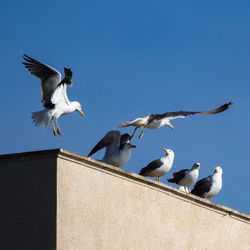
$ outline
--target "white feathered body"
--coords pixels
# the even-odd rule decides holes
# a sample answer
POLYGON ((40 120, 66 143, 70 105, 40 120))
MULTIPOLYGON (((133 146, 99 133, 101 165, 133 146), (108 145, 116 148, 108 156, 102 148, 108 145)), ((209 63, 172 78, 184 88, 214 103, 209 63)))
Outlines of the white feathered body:
POLYGON ((149 129, 155 129, 159 128, 168 124, 169 120, 168 118, 158 119, 158 120, 156 119, 152 120, 149 124, 148 122, 150 118, 150 116, 144 116, 146 117, 141 117, 133 120, 131 121, 126 122, 118 126, 121 127, 129 127, 127 126, 143 127, 149 129))
POLYGON ((55 106, 51 109, 45 109, 41 111, 35 112, 32 113, 32 119, 36 126, 39 126, 43 128, 47 127, 51 122, 53 118, 57 119, 62 115, 68 114, 74 112, 76 109, 80 104, 77 102, 70 102, 68 99, 66 92, 66 84, 63 84, 58 87, 57 87, 52 96, 51 101, 55 106))
POLYGON ((199 174, 199 169, 190 169, 186 174, 184 178, 178 182, 178 185, 183 186, 189 186, 193 184, 197 181, 199 174))
POLYGON ((162 163, 163 164, 159 167, 149 172, 147 172, 147 176, 154 177, 160 177, 166 174, 172 167, 174 159, 174 153, 172 152, 165 156, 161 157, 160 160, 162 163))
POLYGON ((107 150, 102 160, 103 161, 107 163, 115 166, 120 167, 127 163, 131 156, 131 147, 127 144, 126 143, 122 149, 117 149, 113 151, 109 154, 108 155, 107 150))
POLYGON ((205 194, 204 197, 206 198, 210 198, 218 194, 220 191, 222 187, 222 174, 221 172, 218 172, 214 173, 211 180, 211 184, 210 191, 205 194))

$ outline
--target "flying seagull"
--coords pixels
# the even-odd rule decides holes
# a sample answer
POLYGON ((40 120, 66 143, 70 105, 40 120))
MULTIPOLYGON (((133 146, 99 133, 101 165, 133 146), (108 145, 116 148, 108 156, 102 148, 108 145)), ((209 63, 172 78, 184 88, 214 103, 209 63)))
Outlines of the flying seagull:
POLYGON ((200 163, 196 162, 198 163, 194 163, 191 169, 184 169, 177 172, 174 172, 173 175, 174 176, 172 179, 168 179, 167 178, 168 182, 174 183, 180 186, 183 186, 185 190, 187 185, 188 187, 188 192, 190 192, 190 185, 194 184, 196 181, 198 177, 199 173, 200 163))
POLYGON ((194 187, 191 191, 191 195, 192 194, 205 198, 209 198, 209 200, 211 200, 213 196, 214 196, 219 193, 222 187, 222 172, 223 172, 221 167, 218 166, 214 168, 214 174, 211 176, 209 176, 200 180, 196 183, 194 187))
POLYGON ((154 129, 160 128, 160 127, 164 126, 168 126, 172 129, 174 129, 173 125, 169 122, 172 120, 179 118, 184 118, 197 114, 203 115, 216 114, 224 111, 229 108, 232 104, 232 102, 229 102, 215 109, 201 112, 187 111, 168 112, 161 114, 153 114, 135 119, 124 123, 118 126, 121 128, 123 127, 134 126, 135 128, 133 134, 132 133, 131 138, 133 137, 137 129, 139 128, 141 129, 141 133, 138 138, 142 138, 143 134, 143 128, 154 129))
POLYGON ((103 162, 119 167, 120 167, 127 163, 127 162, 130 158, 131 154, 131 149, 137 147, 134 145, 130 144, 130 136, 129 134, 125 134, 121 135, 119 131, 115 130, 108 132, 94 147, 87 156, 89 157, 98 151, 105 147, 105 153, 103 158, 102 159, 103 162))
POLYGON ((171 168, 173 164, 174 158, 174 152, 170 149, 163 148, 163 149, 166 153, 167 154, 159 159, 154 160, 147 165, 146 167, 142 168, 140 172, 139 171, 139 175, 153 177, 155 177, 157 182, 158 181, 159 181, 161 176, 165 175, 171 168))
POLYGON ((31 73, 33 75, 37 77, 41 80, 40 86, 42 99, 41 100, 45 109, 41 111, 35 112, 32 113, 32 118, 35 125, 36 126, 44 128, 51 124, 52 124, 53 130, 54 135, 61 134, 57 119, 62 115, 68 114, 77 111, 83 116, 84 115, 81 108, 81 104, 76 101, 70 102, 67 96, 66 90, 68 86, 72 86, 72 73, 71 69, 64 68, 65 77, 62 81, 60 72, 53 68, 47 65, 41 63, 24 54, 23 58, 26 62, 22 62, 25 66, 31 73), (53 122, 54 119, 57 128, 57 132, 56 132, 53 122))

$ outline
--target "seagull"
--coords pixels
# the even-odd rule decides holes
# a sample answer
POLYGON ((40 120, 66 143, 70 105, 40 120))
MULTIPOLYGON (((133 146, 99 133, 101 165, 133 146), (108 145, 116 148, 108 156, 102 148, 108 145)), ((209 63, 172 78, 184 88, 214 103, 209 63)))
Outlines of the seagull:
POLYGON ((172 129, 174 129, 173 125, 169 122, 172 120, 179 118, 184 118, 197 114, 203 115, 214 114, 222 112, 229 108, 232 104, 232 102, 229 102, 215 109, 201 112, 187 111, 168 112, 161 114, 151 114, 147 116, 137 118, 119 125, 120 128, 131 126, 135 127, 133 134, 132 133, 131 138, 133 137, 137 129, 139 128, 141 129, 141 133, 139 136, 140 140, 141 139, 143 135, 143 128, 154 129, 160 128, 160 127, 164 126, 168 126, 172 129))
POLYGON ((222 187, 222 172, 223 172, 221 167, 218 166, 214 168, 214 174, 211 176, 209 176, 200 180, 196 183, 194 187, 191 191, 191 195, 192 194, 202 197, 206 199, 207 197, 211 202, 212 197, 219 193, 222 187))
POLYGON ((40 88, 41 90, 42 102, 45 109, 41 111, 35 112, 32 113, 32 118, 35 125, 36 126, 44 128, 51 124, 53 128, 53 133, 56 137, 57 134, 62 135, 57 121, 60 116, 71 113, 77 111, 83 116, 82 108, 80 103, 76 101, 70 102, 67 96, 66 90, 68 86, 72 86, 72 73, 71 69, 64 68, 65 77, 62 81, 60 72, 53 68, 47 65, 41 63, 24 54, 23 58, 26 62, 22 62, 29 71, 35 76, 41 80, 40 88), (53 122, 54 119, 57 129, 57 133, 53 122))
POLYGON ((194 184, 196 181, 198 177, 199 173, 200 163, 196 162, 198 163, 194 163, 191 169, 184 169, 173 173, 174 178, 170 179, 166 179, 168 180, 168 182, 174 183, 180 186, 184 186, 184 188, 185 190, 187 185, 188 187, 188 192, 190 192, 190 185, 194 184))
POLYGON ((163 148, 163 149, 166 153, 167 154, 159 159, 154 160, 147 165, 146 167, 142 168, 140 172, 139 171, 139 175, 153 177, 157 178, 156 179, 156 181, 160 181, 160 176, 162 176, 166 174, 171 168, 173 164, 174 158, 174 152, 170 149, 163 148))
POLYGON ((94 147, 87 156, 89 157, 101 149, 105 147, 105 153, 102 159, 103 162, 113 165, 117 167, 120 167, 127 163, 127 162, 130 158, 131 154, 131 149, 137 147, 134 145, 130 144, 130 136, 129 134, 125 134, 121 135, 119 131, 115 130, 112 130, 107 133, 94 147))

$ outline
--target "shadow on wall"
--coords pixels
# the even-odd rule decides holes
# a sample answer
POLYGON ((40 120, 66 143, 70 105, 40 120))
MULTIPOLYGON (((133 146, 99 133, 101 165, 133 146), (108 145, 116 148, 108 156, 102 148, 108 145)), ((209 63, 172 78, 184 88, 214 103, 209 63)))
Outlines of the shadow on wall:
POLYGON ((0 163, 0 216, 1 220, 0 227, 0 233, 1 237, 0 244, 0 249, 16 250, 19 249, 29 250, 50 249, 56 249, 56 167, 56 163, 52 164, 52 161, 56 161, 56 159, 50 159, 46 162, 39 163, 39 159, 36 161, 25 161, 0 163))

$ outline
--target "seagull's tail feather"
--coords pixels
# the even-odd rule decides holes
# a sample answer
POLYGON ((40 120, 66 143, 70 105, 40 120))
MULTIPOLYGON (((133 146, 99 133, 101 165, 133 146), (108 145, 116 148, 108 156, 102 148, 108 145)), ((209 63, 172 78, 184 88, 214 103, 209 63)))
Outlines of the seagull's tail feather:
POLYGON ((132 125, 132 123, 133 122, 129 121, 127 122, 126 122, 117 126, 120 128, 127 127, 132 125))
POLYGON ((144 176, 145 176, 146 172, 145 168, 142 168, 138 174, 144 176))
POLYGON ((121 128, 129 126, 125 123, 121 124, 119 124, 118 127, 121 128))
POLYGON ((175 183, 175 179, 173 178, 171 179, 167 179, 167 181, 171 183, 175 183))
POLYGON ((31 117, 35 125, 36 126, 40 127, 45 128, 51 123, 52 117, 50 110, 44 109, 44 110, 36 112, 34 112, 32 113, 32 117, 31 117))

